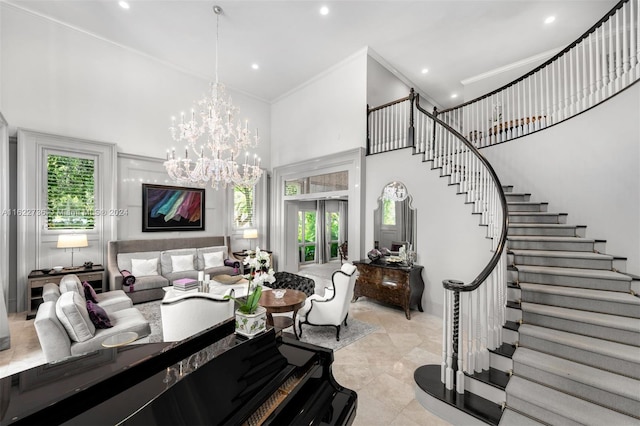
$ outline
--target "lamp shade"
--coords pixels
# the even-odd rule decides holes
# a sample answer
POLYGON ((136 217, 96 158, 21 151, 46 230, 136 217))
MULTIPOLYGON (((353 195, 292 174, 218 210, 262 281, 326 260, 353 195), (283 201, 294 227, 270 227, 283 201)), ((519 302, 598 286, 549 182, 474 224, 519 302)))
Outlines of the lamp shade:
POLYGON ((243 233, 243 238, 248 239, 254 239, 258 238, 258 230, 256 229, 245 229, 243 233))
POLYGON ((87 234, 62 234, 58 236, 57 248, 74 248, 87 247, 88 245, 87 234))

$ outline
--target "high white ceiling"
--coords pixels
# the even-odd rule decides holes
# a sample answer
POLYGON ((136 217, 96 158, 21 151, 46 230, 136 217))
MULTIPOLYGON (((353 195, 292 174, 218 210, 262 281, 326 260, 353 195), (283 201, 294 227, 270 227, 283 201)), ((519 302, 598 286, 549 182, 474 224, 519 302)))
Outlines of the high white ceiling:
POLYGON ((589 28, 618 2, 614 0, 516 1, 451 0, 305 1, 129 0, 130 10, 121 9, 117 0, 11 0, 8 2, 144 53, 194 74, 211 79, 215 68, 215 15, 212 10, 214 4, 220 5, 225 12, 220 21, 219 68, 220 80, 230 87, 271 102, 342 60, 367 46, 381 56, 394 69, 409 80, 412 85, 444 107, 455 105, 461 99, 451 99, 450 94, 464 90, 461 81, 569 44, 589 28), (323 17, 318 11, 323 4, 329 7, 330 13, 323 17), (551 14, 557 17, 550 26, 542 22, 551 14), (251 69, 252 62, 260 65, 259 71, 251 69), (423 68, 429 68, 427 75, 420 72, 423 68))

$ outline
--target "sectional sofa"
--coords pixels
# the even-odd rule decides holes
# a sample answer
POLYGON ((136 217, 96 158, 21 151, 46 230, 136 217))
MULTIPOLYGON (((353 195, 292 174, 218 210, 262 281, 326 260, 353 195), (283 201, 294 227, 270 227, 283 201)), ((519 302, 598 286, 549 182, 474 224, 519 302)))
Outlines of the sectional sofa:
POLYGON ((230 239, 227 235, 206 237, 109 241, 107 252, 107 267, 109 290, 124 290, 134 303, 162 299, 164 295, 163 287, 171 286, 175 279, 188 278, 197 279, 200 271, 211 276, 222 274, 236 275, 240 273, 241 262, 232 256, 230 248, 230 239), (126 284, 134 279, 129 274, 136 278, 132 286, 126 284))

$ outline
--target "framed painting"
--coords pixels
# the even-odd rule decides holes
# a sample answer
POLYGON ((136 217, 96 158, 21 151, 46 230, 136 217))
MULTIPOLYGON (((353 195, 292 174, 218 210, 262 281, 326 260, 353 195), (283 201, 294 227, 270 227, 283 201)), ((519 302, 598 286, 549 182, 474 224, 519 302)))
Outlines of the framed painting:
POLYGON ((142 184, 142 232, 171 231, 201 231, 205 229, 205 196, 204 189, 197 188, 179 187, 148 184, 142 184))

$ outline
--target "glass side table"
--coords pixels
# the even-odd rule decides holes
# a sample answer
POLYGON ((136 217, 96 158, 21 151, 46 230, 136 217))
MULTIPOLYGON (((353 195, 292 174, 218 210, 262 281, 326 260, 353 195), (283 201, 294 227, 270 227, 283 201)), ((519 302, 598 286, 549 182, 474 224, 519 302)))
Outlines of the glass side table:
POLYGON ((138 333, 129 331, 113 335, 107 338, 102 342, 102 346, 106 348, 112 348, 126 345, 133 342, 138 339, 138 333))

